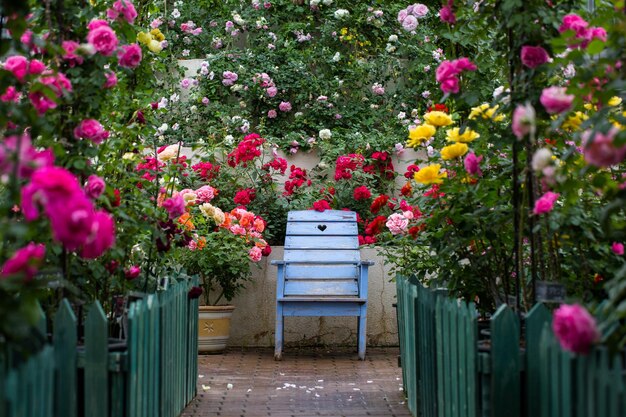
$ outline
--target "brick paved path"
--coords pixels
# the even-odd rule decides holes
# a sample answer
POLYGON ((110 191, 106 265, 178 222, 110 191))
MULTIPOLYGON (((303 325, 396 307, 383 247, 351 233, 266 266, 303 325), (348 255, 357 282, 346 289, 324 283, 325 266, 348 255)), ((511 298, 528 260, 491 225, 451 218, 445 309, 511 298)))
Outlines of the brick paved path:
POLYGON ((181 416, 270 417, 311 417, 315 416, 350 417, 370 416, 387 417, 410 417, 402 392, 401 369, 397 367, 398 350, 394 348, 368 348, 366 361, 358 361, 355 351, 338 348, 324 349, 309 348, 300 350, 288 347, 284 352, 282 361, 276 362, 273 358, 273 349, 232 349, 222 355, 207 355, 199 357, 198 394, 181 416))

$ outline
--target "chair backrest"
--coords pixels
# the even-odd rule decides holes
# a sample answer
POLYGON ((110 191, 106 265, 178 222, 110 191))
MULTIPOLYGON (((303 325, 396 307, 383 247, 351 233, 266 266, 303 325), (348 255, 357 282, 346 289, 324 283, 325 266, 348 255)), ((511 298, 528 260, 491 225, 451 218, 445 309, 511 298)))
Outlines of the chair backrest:
POLYGON ((286 233, 284 259, 287 263, 285 274, 284 296, 359 296, 359 272, 358 263, 360 259, 356 213, 348 211, 328 210, 321 212, 310 210, 306 211, 289 211, 286 233))

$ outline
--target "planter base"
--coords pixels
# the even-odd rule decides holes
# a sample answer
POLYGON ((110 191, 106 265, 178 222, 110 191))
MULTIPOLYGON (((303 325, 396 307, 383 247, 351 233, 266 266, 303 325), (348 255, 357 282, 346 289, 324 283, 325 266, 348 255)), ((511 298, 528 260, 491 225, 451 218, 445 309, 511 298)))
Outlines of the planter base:
POLYGON ((222 353, 225 349, 227 345, 230 333, 230 322, 235 306, 199 306, 198 336, 198 349, 199 353, 215 354, 222 353))

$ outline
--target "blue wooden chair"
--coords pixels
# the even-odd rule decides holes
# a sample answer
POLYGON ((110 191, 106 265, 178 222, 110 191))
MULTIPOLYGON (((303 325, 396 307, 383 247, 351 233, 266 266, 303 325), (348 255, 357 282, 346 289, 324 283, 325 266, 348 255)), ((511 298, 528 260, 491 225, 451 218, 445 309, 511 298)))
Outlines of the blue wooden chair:
POLYGON ((327 210, 322 212, 310 211, 289 211, 285 242, 284 260, 271 262, 278 267, 277 276, 276 320, 275 337, 275 360, 281 360, 284 337, 284 317, 301 316, 358 316, 358 355, 361 360, 365 359, 366 341, 366 321, 368 284, 368 267, 374 263, 370 261, 361 261, 358 240, 358 231, 355 212, 347 211, 327 210))

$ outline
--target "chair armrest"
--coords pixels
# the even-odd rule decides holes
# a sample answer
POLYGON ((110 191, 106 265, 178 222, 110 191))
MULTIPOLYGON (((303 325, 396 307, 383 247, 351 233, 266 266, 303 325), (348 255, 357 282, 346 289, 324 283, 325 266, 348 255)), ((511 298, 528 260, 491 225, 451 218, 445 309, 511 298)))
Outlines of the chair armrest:
POLYGON ((360 261, 294 261, 276 260, 272 260, 270 265, 285 265, 292 264, 315 265, 348 265, 346 264, 369 266, 374 265, 376 262, 368 260, 360 261))
POLYGON ((360 261, 360 264, 366 266, 371 266, 375 264, 375 261, 368 260, 367 260, 360 261))
POLYGON ((273 260, 269 263, 271 263, 271 265, 285 265, 287 262, 283 260, 273 260))

